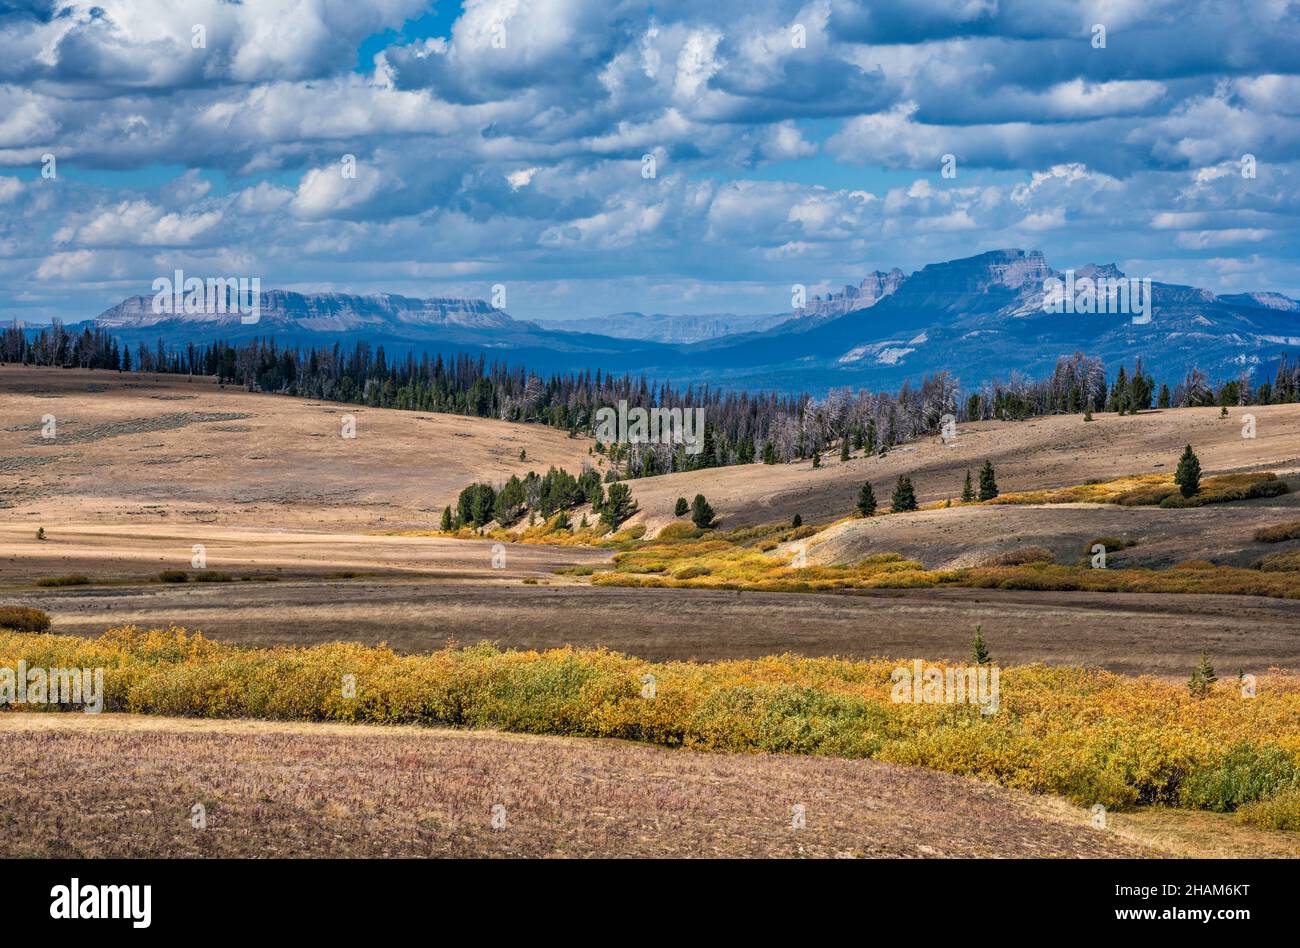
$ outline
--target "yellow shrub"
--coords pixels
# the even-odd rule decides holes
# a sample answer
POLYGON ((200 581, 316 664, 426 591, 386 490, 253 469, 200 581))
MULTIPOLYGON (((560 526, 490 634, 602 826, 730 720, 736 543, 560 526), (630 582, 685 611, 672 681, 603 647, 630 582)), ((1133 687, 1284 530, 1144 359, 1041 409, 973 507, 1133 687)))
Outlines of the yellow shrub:
POLYGON ((975 706, 894 703, 890 673, 901 663, 783 656, 703 664, 677 662, 654 664, 603 650, 504 652, 488 645, 404 657, 384 648, 338 643, 307 648, 246 649, 215 643, 177 628, 147 631, 127 626, 93 640, 52 635, 0 632, 0 667, 103 667, 106 710, 160 714, 484 727, 534 733, 612 737, 709 750, 871 757, 993 779, 1024 790, 1062 794, 1078 802, 1118 807, 1141 801, 1229 809, 1245 804, 1247 817, 1280 822, 1294 802, 1281 794, 1300 775, 1300 679, 1262 675, 1254 699, 1243 701, 1235 685, 1223 684, 1196 700, 1180 684, 1090 670, 1035 665, 1001 669, 999 711, 985 716, 975 706))

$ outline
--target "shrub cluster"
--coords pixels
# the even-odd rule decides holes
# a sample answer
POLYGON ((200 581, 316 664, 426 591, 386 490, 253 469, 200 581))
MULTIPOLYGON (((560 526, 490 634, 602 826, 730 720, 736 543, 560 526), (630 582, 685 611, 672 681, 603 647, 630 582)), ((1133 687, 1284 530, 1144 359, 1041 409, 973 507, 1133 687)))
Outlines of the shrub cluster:
POLYGON ((1282 542, 1294 539, 1300 539, 1300 520, 1273 525, 1257 530, 1254 535, 1254 539, 1259 542, 1273 543, 1282 542))
POLYGON ((1120 807, 1141 801, 1229 811, 1295 789, 1300 759, 1300 683, 1288 677, 1260 677, 1257 697, 1244 701, 1234 683, 1220 684, 1198 700, 1176 683, 1089 670, 1036 665, 1002 669, 998 713, 983 715, 972 705, 899 704, 891 701, 893 660, 863 662, 783 656, 713 663, 651 663, 605 651, 502 652, 488 645, 403 657, 386 648, 337 643, 307 648, 248 649, 212 642, 178 628, 146 631, 127 626, 94 639, 0 632, 0 665, 105 668, 105 710, 172 715, 413 724, 487 728, 534 733, 618 738, 715 751, 811 754, 887 760, 987 778, 1028 791, 1059 793, 1079 803, 1120 807), (641 697, 642 677, 656 678, 656 698, 641 697), (355 676, 355 697, 345 697, 344 676, 355 676))
POLYGON ((11 629, 19 632, 34 633, 42 633, 48 630, 51 624, 50 617, 43 611, 35 608, 14 606, 0 607, 0 629, 11 629))

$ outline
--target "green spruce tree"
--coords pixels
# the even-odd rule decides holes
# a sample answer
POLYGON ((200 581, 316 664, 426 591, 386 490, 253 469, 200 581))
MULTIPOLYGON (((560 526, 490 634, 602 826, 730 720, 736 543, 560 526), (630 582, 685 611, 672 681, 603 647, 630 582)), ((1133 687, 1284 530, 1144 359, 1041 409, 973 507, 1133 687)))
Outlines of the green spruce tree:
POLYGON ((892 495, 891 504, 893 512, 915 511, 918 507, 913 486, 910 478, 900 475, 892 495))
POLYGON ((871 483, 865 480, 860 490, 857 504, 857 508, 861 516, 866 517, 871 517, 876 512, 877 506, 877 501, 871 483))
POLYGON ((1217 677, 1208 657, 1208 653, 1203 651, 1200 656, 1198 664, 1194 669, 1188 681, 1187 686, 1190 694, 1196 698, 1204 698, 1210 694, 1217 677))
POLYGON ((1183 497, 1190 498, 1199 492, 1201 471, 1200 462, 1189 443, 1179 459, 1174 478, 1183 497))
POLYGON ((961 501, 967 503, 972 502, 977 498, 973 487, 971 471, 968 469, 965 475, 964 485, 961 496, 961 501))
POLYGON ((991 664, 991 658, 989 653, 986 648, 982 635, 982 625, 977 624, 972 643, 972 658, 975 664, 980 665, 984 665, 991 664))
POLYGON ((997 497, 999 493, 995 478, 994 468, 990 461, 986 460, 980 471, 979 480, 979 490, 978 497, 980 501, 986 501, 997 497))
POLYGON ((693 524, 699 529, 706 529, 712 526, 715 516, 714 510, 702 494, 697 494, 691 505, 691 516, 693 524))

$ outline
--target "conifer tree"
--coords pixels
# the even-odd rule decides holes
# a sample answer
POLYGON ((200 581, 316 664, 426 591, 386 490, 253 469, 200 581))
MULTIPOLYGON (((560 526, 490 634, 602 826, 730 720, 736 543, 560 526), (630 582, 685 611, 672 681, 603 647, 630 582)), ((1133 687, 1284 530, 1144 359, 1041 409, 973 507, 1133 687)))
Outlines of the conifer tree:
POLYGON ((964 485, 961 496, 961 500, 968 503, 974 501, 976 497, 972 482, 972 476, 969 468, 965 475, 964 485))
POLYGON ((913 511, 918 508, 913 486, 910 478, 900 475, 891 499, 891 504, 893 512, 913 511))
POLYGON ((599 512, 602 521, 612 530, 637 511, 638 505, 632 500, 630 489, 626 483, 620 482, 615 482, 610 485, 606 499, 599 512))
POLYGON ((691 506, 691 513, 692 521, 697 528, 704 529, 711 527, 715 516, 714 510, 702 494, 696 494, 691 506))
POLYGON ((978 496, 980 501, 986 501, 997 497, 999 493, 995 478, 995 472, 990 460, 986 460, 980 471, 978 496))
POLYGON ((1199 460, 1189 444, 1188 444, 1179 460, 1174 478, 1183 497, 1190 498, 1199 492, 1201 469, 1199 460))
POLYGON ((972 644, 972 658, 975 664, 980 665, 984 665, 991 664, 991 658, 989 653, 986 648, 982 635, 982 625, 977 624, 972 644))
POLYGON ((1198 664, 1194 669, 1188 681, 1187 685, 1189 692, 1193 697, 1202 698, 1209 695, 1213 685, 1218 679, 1208 657, 1208 653, 1203 651, 1200 656, 1198 664))
POLYGON ((871 517, 875 512, 877 508, 877 503, 871 483, 865 480, 860 490, 857 504, 857 508, 862 517, 871 517))
POLYGON ((850 459, 850 443, 848 435, 846 433, 841 440, 841 446, 840 459, 843 463, 850 459))
POLYGON ((445 507, 441 517, 440 528, 443 532, 451 532, 453 524, 451 508, 449 505, 445 507))
POLYGON ((686 514, 690 508, 684 497, 679 497, 676 501, 674 509, 674 514, 676 517, 680 517, 686 514))

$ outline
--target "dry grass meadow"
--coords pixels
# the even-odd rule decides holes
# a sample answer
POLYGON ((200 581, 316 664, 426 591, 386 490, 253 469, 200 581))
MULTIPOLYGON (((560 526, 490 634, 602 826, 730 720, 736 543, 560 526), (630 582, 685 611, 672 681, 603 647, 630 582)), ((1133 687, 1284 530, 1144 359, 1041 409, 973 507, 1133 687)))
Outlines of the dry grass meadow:
MULTIPOLYGON (((1300 600, 1246 595, 985 588, 848 589, 833 593, 592 585, 589 574, 615 569, 614 550, 580 545, 507 543, 494 567, 494 541, 434 536, 439 513, 467 483, 599 463, 590 441, 537 425, 329 404, 220 388, 211 380, 0 366, 0 603, 48 611, 56 634, 96 637, 110 627, 186 625, 218 642, 260 647, 385 642, 400 654, 491 641, 506 649, 607 648, 653 662, 749 659, 775 654, 966 661, 977 623, 1000 663, 1087 666, 1181 682, 1206 649, 1223 675, 1300 670, 1300 600), (159 583, 162 569, 188 570, 196 543, 225 582, 159 583), (41 586, 38 582, 85 575, 85 585, 41 586), (356 416, 357 439, 339 436, 346 414, 356 416), (58 437, 42 439, 43 416, 55 416, 58 437)), ((671 750, 616 741, 346 725, 0 713, 0 811, 14 855, 524 855, 920 856, 1297 855, 1297 834, 1257 830, 1222 814, 1142 808, 1115 814, 1101 834, 1075 806, 960 776, 877 761, 671 750), (188 822, 192 803, 208 805, 210 828, 197 832, 188 822), (490 807, 505 804, 509 829, 492 829, 490 807), (806 806, 807 827, 790 829, 789 807, 806 806)), ((1270 471, 1291 482, 1292 494, 1192 509, 1085 504, 957 506, 841 523, 816 535, 807 547, 810 564, 825 568, 892 551, 935 571, 972 567, 1008 550, 1041 545, 1061 564, 1076 563, 1097 536, 1125 538, 1112 566, 1163 570, 1192 559, 1250 570, 1263 556, 1300 551, 1300 538, 1262 544, 1255 532, 1300 518, 1300 405, 1256 407, 1258 438, 1242 439, 1239 420, 1208 409, 1055 418, 962 426, 955 446, 928 439, 876 458, 689 472, 630 482, 648 537, 672 521, 674 499, 705 492, 726 530, 783 522, 827 523, 846 517, 865 478, 885 504, 896 476, 909 473, 923 505, 958 496, 964 474, 991 458, 1003 492, 1063 488, 1128 474, 1170 473, 1184 444, 1193 443, 1207 475, 1270 471)))

